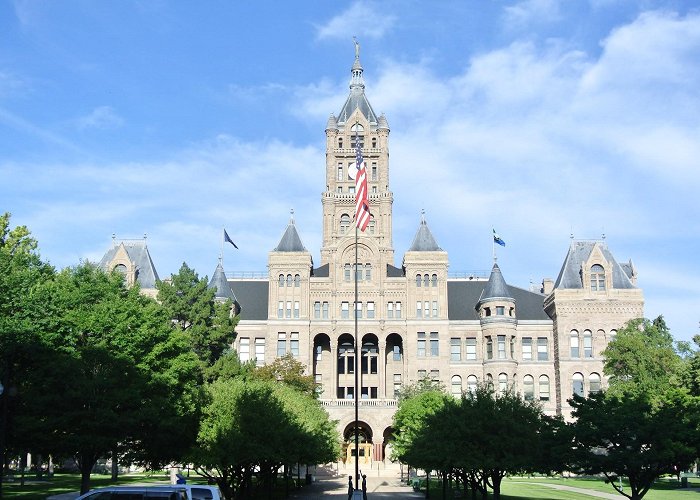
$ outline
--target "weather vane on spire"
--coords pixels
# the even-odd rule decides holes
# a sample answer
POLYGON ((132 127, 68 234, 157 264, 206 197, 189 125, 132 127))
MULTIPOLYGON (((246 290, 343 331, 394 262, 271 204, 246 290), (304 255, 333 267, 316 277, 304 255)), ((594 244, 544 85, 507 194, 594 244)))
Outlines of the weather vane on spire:
POLYGON ((353 35, 353 40, 355 47, 355 58, 358 59, 359 59, 360 46, 358 41, 356 37, 354 36, 353 35))

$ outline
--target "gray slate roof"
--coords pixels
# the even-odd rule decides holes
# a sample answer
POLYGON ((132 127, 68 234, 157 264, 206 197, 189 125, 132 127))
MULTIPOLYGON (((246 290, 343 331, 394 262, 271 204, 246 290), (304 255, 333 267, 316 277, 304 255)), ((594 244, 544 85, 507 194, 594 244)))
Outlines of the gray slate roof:
POLYGON ((439 247, 428 226, 424 216, 422 216, 420 225, 411 246, 407 251, 440 251, 443 250, 439 247))
MULTIPOLYGON (((484 290, 488 283, 483 281, 450 280, 447 284, 448 288, 448 320, 479 320, 476 307, 484 290)), ((543 310, 544 295, 512 286, 506 284, 508 292, 507 296, 514 299, 517 305, 516 313, 518 321, 525 320, 551 320, 543 310)))
POLYGON ((233 280, 228 282, 232 291, 238 299, 237 300, 240 315, 242 320, 268 320, 268 298, 269 282, 266 280, 233 280))
POLYGON ((513 298, 509 295, 510 292, 499 267, 496 263, 494 263, 488 282, 483 290, 479 301, 480 303, 491 299, 502 298, 513 298))
POLYGON ((567 255, 554 286, 555 289, 583 289, 583 284, 581 272, 583 263, 587 261, 596 245, 599 246, 606 260, 610 263, 609 267, 605 269, 605 273, 612 272, 612 280, 613 288, 618 289, 631 289, 636 288, 631 282, 629 277, 632 271, 631 264, 627 271, 617 262, 608 248, 605 242, 595 241, 572 241, 567 255))
POLYGON ((386 276, 390 278, 395 277, 404 277, 405 273, 403 268, 398 268, 390 264, 387 264, 387 272, 386 276))
POLYGON ((279 243, 273 251, 284 252, 298 252, 307 251, 302 242, 296 229, 293 219, 291 219, 279 243))
POLYGON ((215 298, 224 301, 229 299, 233 302, 236 302, 236 297, 232 290, 226 277, 221 262, 219 262, 211 279, 208 285, 208 289, 216 289, 215 298))
MULTIPOLYGON (((143 289, 154 289, 159 278, 147 247, 145 239, 139 239, 137 240, 127 240, 121 241, 131 262, 136 266, 137 271, 136 280, 143 289)), ((108 250, 100 261, 99 266, 106 271, 112 271, 106 267, 113 259, 118 248, 118 244, 108 250)))
POLYGON ((317 277, 322 277, 326 278, 329 277, 329 264, 325 264, 317 268, 313 269, 312 270, 312 276, 317 277))

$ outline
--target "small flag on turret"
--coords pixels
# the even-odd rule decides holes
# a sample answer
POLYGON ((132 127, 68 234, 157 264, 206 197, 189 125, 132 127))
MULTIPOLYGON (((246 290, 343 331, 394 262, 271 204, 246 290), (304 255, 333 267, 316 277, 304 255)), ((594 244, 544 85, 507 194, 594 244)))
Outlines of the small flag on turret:
POLYGON ((237 250, 238 248, 236 244, 235 244, 229 236, 225 229, 224 230, 224 242, 226 242, 231 243, 237 250))
POLYGON ((505 242, 500 237, 496 232, 494 228, 493 231, 493 242, 501 246, 506 246, 505 242))

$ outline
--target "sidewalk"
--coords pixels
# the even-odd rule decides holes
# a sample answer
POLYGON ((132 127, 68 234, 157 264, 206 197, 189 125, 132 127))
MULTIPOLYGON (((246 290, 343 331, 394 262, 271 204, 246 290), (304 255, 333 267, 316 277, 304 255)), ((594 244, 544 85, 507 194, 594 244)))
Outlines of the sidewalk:
MULTIPOLYGON (((304 487, 301 491, 291 494, 289 498, 301 500, 317 500, 329 498, 340 500, 348 500, 348 476, 344 474, 335 474, 335 471, 325 471, 317 470, 316 482, 304 487)), ((425 498, 424 494, 414 492, 410 486, 401 483, 398 474, 392 470, 374 471, 367 475, 367 494, 368 500, 396 498, 407 499, 413 499, 425 498)))

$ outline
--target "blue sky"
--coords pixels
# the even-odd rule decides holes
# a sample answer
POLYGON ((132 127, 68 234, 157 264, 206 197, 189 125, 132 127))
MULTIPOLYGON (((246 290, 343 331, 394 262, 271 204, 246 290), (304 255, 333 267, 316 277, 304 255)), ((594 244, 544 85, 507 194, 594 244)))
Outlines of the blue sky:
POLYGON ((386 114, 390 126, 391 186, 394 196, 394 245, 398 265, 416 233, 422 209, 440 246, 449 252, 451 273, 491 268, 491 231, 494 226, 508 245, 499 251, 499 264, 508 283, 525 288, 558 274, 573 234, 578 239, 599 239, 603 236, 618 261, 633 260, 646 298, 646 317, 664 314, 676 339, 689 339, 699 331, 700 285, 698 199, 700 188, 700 13, 696 2, 596 0, 310 2, 157 1, 17 0, 0 3, 0 211, 12 212, 12 225, 27 225, 39 242, 42 257, 59 268, 102 257, 113 238, 139 238, 145 234, 160 277, 168 277, 185 261, 202 276, 212 276, 220 251, 223 226, 241 249, 224 248, 226 272, 265 271, 268 254, 285 230, 291 207, 303 242, 319 262, 326 120, 331 113, 338 113, 347 95, 354 52, 352 36, 359 38, 367 94, 376 112, 386 114))

